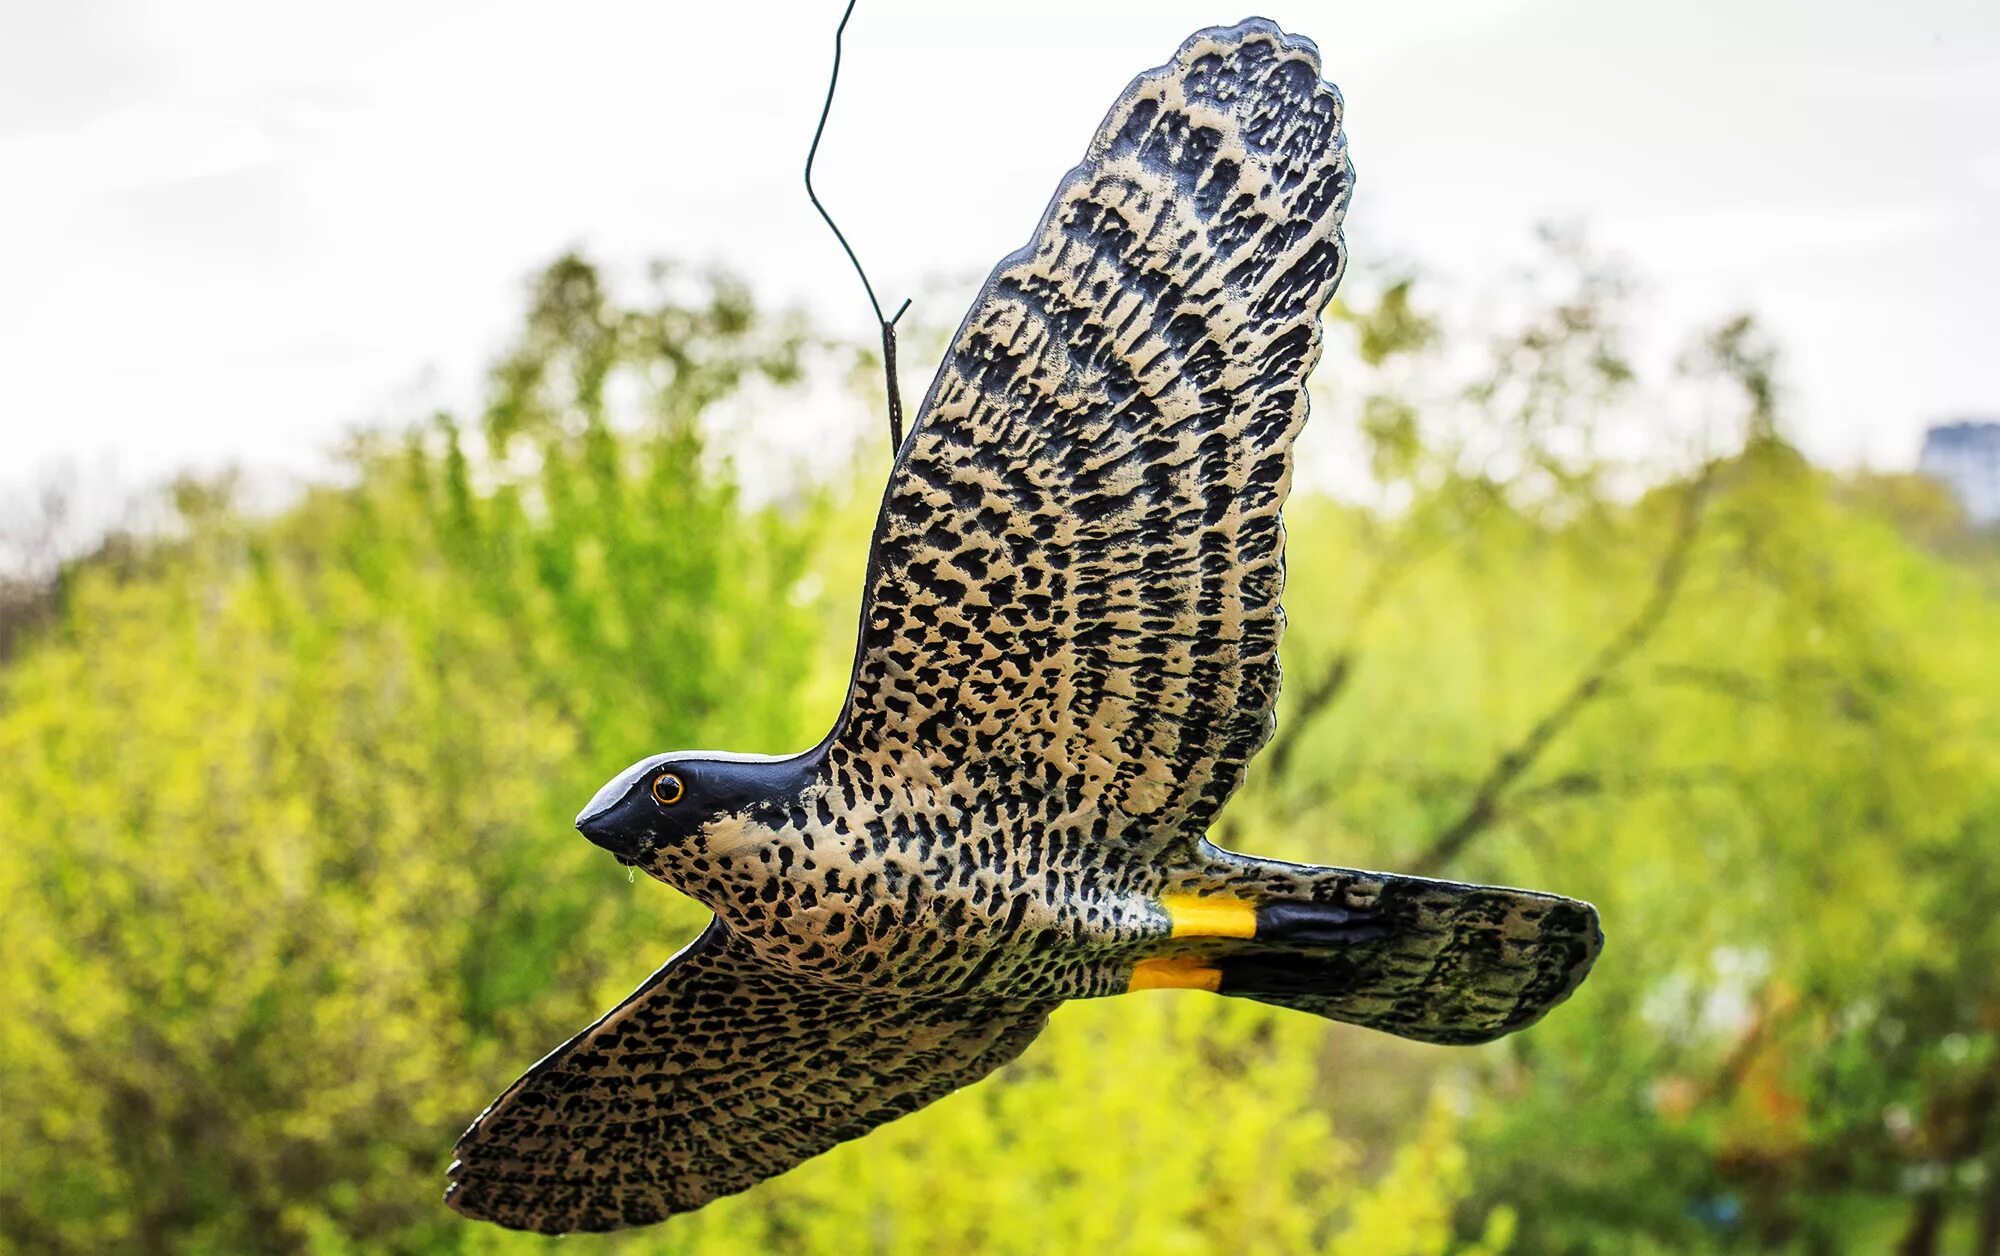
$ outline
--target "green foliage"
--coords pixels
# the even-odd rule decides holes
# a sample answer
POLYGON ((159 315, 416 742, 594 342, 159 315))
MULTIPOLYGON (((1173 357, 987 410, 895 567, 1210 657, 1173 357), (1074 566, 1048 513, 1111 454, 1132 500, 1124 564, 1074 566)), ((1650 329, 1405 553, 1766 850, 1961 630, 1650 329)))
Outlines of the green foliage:
MULTIPOLYGON (((1302 494, 1293 507, 1283 730, 1217 836, 1258 852, 1546 887, 1597 901, 1611 944, 1581 994, 1532 1031, 1479 1050, 1432 1049, 1199 994, 1153 993, 1063 1008, 1044 1039, 994 1079, 746 1194, 641 1234, 562 1242, 582 1251, 1431 1253, 1971 1249, 2000 1205, 2000 699, 1995 565, 1920 488, 1892 479, 1833 480, 1784 445, 1776 360, 1747 320, 1702 338, 1684 365, 1707 395, 1734 397, 1734 451, 1632 479, 1596 445, 1620 406, 1651 395, 1620 345, 1622 288, 1564 241, 1556 291, 1509 327, 1472 336, 1422 308, 1410 283, 1336 310, 1354 341, 1319 423, 1353 421, 1369 442, 1386 504, 1368 510, 1302 494)), ((616 301, 585 262, 565 257, 544 273, 484 411, 358 442, 347 478, 272 518, 245 518, 222 485, 184 485, 173 529, 76 563, 5 632, 0 692, 0 1240, 26 1251, 528 1251, 550 1243, 458 1220, 437 1200, 451 1140, 501 1085, 629 990, 699 926, 700 909, 619 869, 569 830, 577 805, 625 762, 672 746, 794 750, 821 735, 842 693, 879 467, 752 507, 713 437, 729 412, 800 379, 816 345, 725 278, 662 269, 643 301, 616 301)))
POLYGON ((1323 1027, 1256 1007, 1183 999, 1168 993, 1065 1008, 1027 1055, 996 1078, 807 1165, 770 1187, 714 1206, 667 1231, 666 1252, 824 1251, 1038 1253, 1048 1250, 1282 1254, 1313 1251, 1419 1256, 1469 1250, 1454 1243, 1450 1217, 1466 1186, 1456 1117, 1438 1108, 1393 1170, 1371 1188, 1357 1181, 1353 1152, 1335 1138, 1330 1118, 1312 1101, 1323 1027))
MULTIPOLYGON (((1578 999, 1533 1031, 1476 1055, 1475 1201, 1509 1206, 1536 1251, 1723 1250, 1935 1250, 1947 1224, 1984 1252, 2000 1241, 2000 778, 2000 603, 1978 564, 1941 561, 1936 509, 1901 480, 1839 482, 1807 465, 1782 441, 1775 355, 1749 319, 1734 318, 1698 341, 1682 368, 1735 398, 1741 449, 1624 504, 1602 491, 1602 467, 1533 453, 1556 429, 1522 415, 1588 416, 1628 388, 1608 288, 1584 278, 1585 301, 1534 314, 1464 393, 1475 408, 1517 397, 1484 431, 1512 422, 1525 457, 1467 457, 1478 439, 1433 441, 1397 466, 1413 495, 1400 513, 1363 514, 1313 502, 1292 513, 1292 535, 1316 538, 1303 572, 1294 546, 1292 678, 1279 735, 1231 832, 1297 834, 1296 853, 1557 889, 1597 902, 1611 942, 1578 999), (1354 561, 1346 578, 1315 578, 1328 552, 1354 561), (1348 624, 1347 635, 1313 641, 1320 624, 1348 624)), ((1383 406, 1357 375, 1363 424, 1383 406)))
POLYGON ((818 707, 798 701, 821 657, 822 609, 798 594, 815 552, 819 495, 785 512, 743 510, 726 470, 709 467, 687 393, 717 397, 756 377, 783 383, 797 375, 798 333, 754 316, 739 290, 717 282, 637 311, 612 310, 587 266, 565 258, 542 281, 521 348, 501 367, 475 450, 452 419, 356 450, 354 488, 320 491, 274 521, 243 521, 211 490, 178 493, 183 535, 126 564, 86 564, 69 575, 58 627, 0 674, 5 973, 4 1227, 33 1250, 96 1251, 113 1244, 227 1251, 283 1249, 329 1233, 428 1249, 458 1229, 437 1207, 435 1181, 451 1137, 503 1079, 595 1016, 698 924, 698 912, 666 895, 637 896, 590 857, 566 820, 612 768, 658 748, 655 737, 773 749, 810 742, 818 707), (623 390, 633 410, 622 422, 605 401, 623 390))

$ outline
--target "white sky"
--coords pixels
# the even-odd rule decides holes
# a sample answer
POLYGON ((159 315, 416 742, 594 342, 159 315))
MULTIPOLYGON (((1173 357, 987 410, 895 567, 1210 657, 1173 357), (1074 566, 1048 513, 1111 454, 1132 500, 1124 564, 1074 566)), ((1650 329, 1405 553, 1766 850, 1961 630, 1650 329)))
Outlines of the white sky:
MULTIPOLYGON (((233 0, 0 0, 0 494, 66 467, 86 479, 145 484, 185 465, 311 474, 350 424, 413 416, 418 399, 466 400, 520 313, 524 278, 564 247, 580 245, 617 267, 661 254, 732 265, 771 302, 796 301, 860 338, 871 330, 857 282, 801 193, 797 175, 821 96, 839 3, 361 0, 312 7, 233 0)), ((1602 0, 1284 0, 1261 11, 1316 40, 1345 99, 1359 182, 1347 236, 1359 265, 1404 258, 1467 281, 1494 276, 1526 255, 1537 220, 1579 220, 1650 281, 1652 319, 1678 328, 1745 306, 1763 314, 1787 350, 1795 433, 1823 461, 1908 466, 1927 421, 1999 411, 2000 5, 1989 0, 1607 3, 1602 0)), ((970 4, 862 0, 817 180, 888 302, 941 275, 960 281, 926 316, 951 324, 975 279, 1020 242, 1116 93, 1197 27, 1239 19, 1250 0, 970 4)))

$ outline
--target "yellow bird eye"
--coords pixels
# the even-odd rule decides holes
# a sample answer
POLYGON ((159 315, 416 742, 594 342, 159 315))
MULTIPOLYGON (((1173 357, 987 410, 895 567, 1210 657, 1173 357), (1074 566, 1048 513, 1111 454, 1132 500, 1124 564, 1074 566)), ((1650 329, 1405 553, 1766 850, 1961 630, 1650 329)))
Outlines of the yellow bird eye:
POLYGON ((679 802, 685 794, 685 785, 678 775, 667 773, 656 778, 652 786, 652 795, 658 803, 664 806, 671 806, 679 802))

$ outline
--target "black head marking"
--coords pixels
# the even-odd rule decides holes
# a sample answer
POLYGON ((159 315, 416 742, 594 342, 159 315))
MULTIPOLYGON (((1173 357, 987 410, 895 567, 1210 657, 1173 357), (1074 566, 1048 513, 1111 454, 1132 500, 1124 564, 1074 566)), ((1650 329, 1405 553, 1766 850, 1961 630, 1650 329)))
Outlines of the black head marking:
POLYGON ((722 816, 787 809, 811 776, 812 757, 803 755, 780 758, 705 752, 677 752, 654 756, 635 763, 602 787, 578 816, 577 827, 591 842, 613 853, 623 863, 632 864, 654 851, 670 852, 698 836, 704 827, 722 816))

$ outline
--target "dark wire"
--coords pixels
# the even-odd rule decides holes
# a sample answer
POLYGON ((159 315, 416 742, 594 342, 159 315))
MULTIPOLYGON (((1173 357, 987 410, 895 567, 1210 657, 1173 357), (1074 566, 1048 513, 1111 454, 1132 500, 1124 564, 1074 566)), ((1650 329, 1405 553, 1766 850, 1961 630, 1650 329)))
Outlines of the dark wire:
POLYGON ((850 0, 835 34, 835 50, 831 75, 823 107, 806 161, 804 179, 810 201, 832 231, 862 281, 881 332, 892 441, 892 456, 900 450, 902 442, 902 406, 896 372, 895 345, 895 325, 912 303, 906 298, 893 317, 885 317, 870 281, 852 247, 813 189, 811 176, 814 160, 829 117, 838 80, 844 31, 858 0, 850 0))
POLYGON ((835 50, 830 79, 822 110, 806 160, 804 180, 810 201, 832 231, 861 279, 878 322, 894 322, 884 318, 880 304, 862 265, 843 233, 817 196, 811 178, 813 164, 829 117, 837 86, 842 53, 842 38, 857 1, 850 0, 836 30, 835 50))

